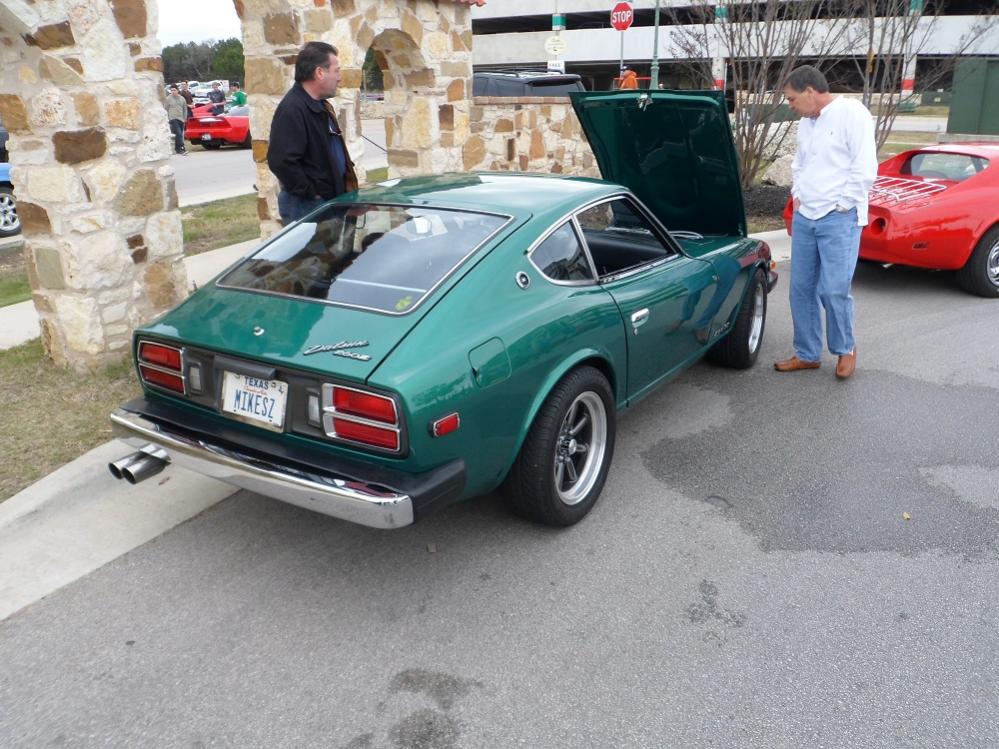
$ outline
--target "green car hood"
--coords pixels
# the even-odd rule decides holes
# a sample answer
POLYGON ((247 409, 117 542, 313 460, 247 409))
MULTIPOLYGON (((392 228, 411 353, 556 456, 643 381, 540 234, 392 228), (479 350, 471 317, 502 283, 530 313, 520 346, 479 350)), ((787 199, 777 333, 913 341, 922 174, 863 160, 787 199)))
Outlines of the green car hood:
POLYGON ((718 91, 571 92, 570 98, 604 178, 627 187, 671 230, 687 230, 706 235, 746 235, 746 224, 738 162, 723 93, 718 91))

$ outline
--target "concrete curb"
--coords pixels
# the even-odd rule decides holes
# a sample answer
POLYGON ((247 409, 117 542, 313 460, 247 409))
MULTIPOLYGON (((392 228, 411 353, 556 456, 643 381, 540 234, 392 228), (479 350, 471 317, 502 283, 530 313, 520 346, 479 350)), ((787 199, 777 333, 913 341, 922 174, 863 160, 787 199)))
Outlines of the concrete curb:
POLYGON ((0 504, 0 621, 204 511, 236 491, 235 487, 189 472, 177 466, 136 486, 112 478, 106 464, 134 451, 115 439, 86 453, 0 504))

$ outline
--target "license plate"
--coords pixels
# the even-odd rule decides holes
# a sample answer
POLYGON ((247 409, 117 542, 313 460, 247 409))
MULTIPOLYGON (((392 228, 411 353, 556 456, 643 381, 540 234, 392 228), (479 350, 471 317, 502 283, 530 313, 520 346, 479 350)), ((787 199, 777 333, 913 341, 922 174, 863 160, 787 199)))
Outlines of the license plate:
POLYGON ((212 139, 212 135, 206 133, 201 135, 201 140, 204 141, 211 141, 212 139))
POLYGON ((287 395, 287 383, 281 381, 260 379, 231 372, 224 372, 222 392, 222 411, 247 422, 278 431, 282 431, 283 427, 287 395))

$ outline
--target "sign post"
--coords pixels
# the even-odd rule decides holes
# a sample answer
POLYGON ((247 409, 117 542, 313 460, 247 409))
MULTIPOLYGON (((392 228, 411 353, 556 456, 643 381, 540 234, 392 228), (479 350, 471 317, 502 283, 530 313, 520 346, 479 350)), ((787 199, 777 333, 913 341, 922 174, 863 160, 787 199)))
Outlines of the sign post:
POLYGON ((633 10, 631 5, 627 2, 618 2, 611 11, 610 18, 611 25, 621 33, 619 69, 619 75, 623 74, 623 62, 624 32, 633 24, 633 10))
POLYGON ((560 57, 566 51, 567 45, 560 35, 561 31, 565 30, 566 26, 565 15, 557 11, 557 0, 555 10, 552 16, 552 27, 553 35, 547 38, 545 42, 545 49, 550 57, 547 63, 547 70, 565 73, 565 61, 560 57))

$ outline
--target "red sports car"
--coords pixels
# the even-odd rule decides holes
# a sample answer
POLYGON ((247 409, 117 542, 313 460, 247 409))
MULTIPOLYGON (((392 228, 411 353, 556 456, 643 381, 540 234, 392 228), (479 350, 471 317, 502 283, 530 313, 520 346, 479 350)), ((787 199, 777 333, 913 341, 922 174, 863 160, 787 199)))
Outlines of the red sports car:
MULTIPOLYGON (((860 259, 933 269, 954 270, 959 284, 968 292, 984 297, 999 298, 999 143, 948 143, 902 152, 880 164, 877 178, 871 191, 869 225, 861 232, 860 259)), ((787 228, 791 232, 792 207, 789 200, 783 214, 787 228)))
POLYGON ((212 105, 204 105, 194 108, 194 116, 186 121, 185 138, 192 144, 199 144, 208 149, 217 149, 225 144, 236 145, 246 148, 251 147, 251 137, 249 129, 249 110, 248 106, 233 107, 223 114, 216 115, 212 114, 212 105))

